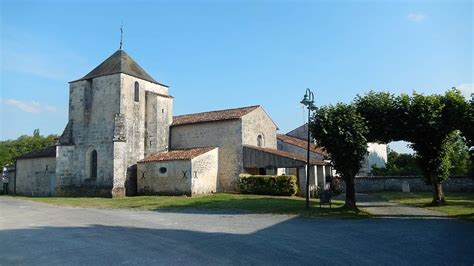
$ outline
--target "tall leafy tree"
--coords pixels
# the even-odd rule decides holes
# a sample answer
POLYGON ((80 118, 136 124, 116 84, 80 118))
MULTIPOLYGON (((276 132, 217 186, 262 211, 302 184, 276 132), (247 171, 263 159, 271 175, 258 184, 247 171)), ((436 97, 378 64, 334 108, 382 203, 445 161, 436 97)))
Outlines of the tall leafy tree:
POLYGON ((2 167, 6 165, 13 165, 17 157, 23 154, 49 146, 56 144, 57 135, 52 135, 44 136, 40 135, 39 129, 35 129, 32 136, 24 135, 19 137, 15 140, 0 141, 0 166, 2 167))
POLYGON ((465 129, 465 135, 469 134, 470 127, 466 129, 462 121, 468 109, 467 103, 458 90, 452 89, 442 95, 431 95, 427 96, 415 93, 411 96, 403 95, 396 97, 392 94, 371 92, 364 96, 358 96, 355 101, 359 113, 367 120, 369 128, 368 140, 386 142, 404 140, 412 143, 411 147, 415 150, 418 163, 428 184, 433 186, 433 204, 438 205, 445 202, 442 184, 448 177, 451 169, 450 151, 451 147, 448 140, 448 136, 457 129, 465 129))
POLYGON ((335 105, 325 106, 317 110, 314 115, 313 120, 309 127, 310 131, 314 138, 318 140, 318 143, 325 147, 331 155, 331 160, 336 171, 341 175, 345 182, 346 186, 346 192, 345 207, 352 209, 357 209, 356 204, 354 182, 354 178, 361 168, 361 162, 367 152, 367 141, 366 137, 368 130, 366 122, 353 105, 339 103, 335 105))

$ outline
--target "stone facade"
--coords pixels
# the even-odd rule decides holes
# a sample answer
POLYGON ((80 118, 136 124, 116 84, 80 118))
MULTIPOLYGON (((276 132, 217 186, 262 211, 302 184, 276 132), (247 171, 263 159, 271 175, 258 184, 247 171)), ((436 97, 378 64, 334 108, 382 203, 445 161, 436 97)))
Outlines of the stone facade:
POLYGON ((120 74, 121 78, 120 112, 125 118, 124 128, 126 139, 115 141, 113 159, 114 165, 113 196, 119 196, 132 195, 135 193, 126 190, 126 186, 127 182, 137 182, 129 179, 136 178, 133 173, 137 161, 142 159, 148 154, 159 152, 168 151, 168 146, 169 126, 172 120, 172 99, 168 94, 168 88, 164 86, 140 79, 124 74, 120 74), (134 91, 137 83, 139 90, 138 101, 135 101, 134 91))
POLYGON ((171 149, 184 149, 198 147, 214 146, 219 147, 219 153, 218 182, 217 191, 236 191, 239 174, 243 172, 243 161, 242 157, 243 149, 243 145, 250 145, 257 146, 257 140, 260 135, 263 140, 261 144, 265 147, 276 149, 276 125, 265 112, 261 107, 259 107, 238 119, 214 122, 187 124, 172 126, 171 131, 171 149))
POLYGON ((88 80, 82 80, 70 83, 69 110, 69 125, 72 125, 69 132, 71 141, 68 143, 60 143, 57 150, 58 164, 56 172, 58 180, 58 195, 68 195, 74 190, 82 190, 87 191, 93 188, 100 188, 106 190, 110 189, 113 185, 114 173, 114 163, 113 159, 114 151, 114 142, 113 138, 115 129, 115 115, 120 112, 120 93, 121 83, 120 74, 96 77, 96 78, 88 80), (97 151, 97 175, 93 178, 91 174, 90 156, 93 151, 97 151))
POLYGON ((16 188, 14 188, 15 180, 11 180, 12 184, 9 188, 15 190, 16 194, 28 196, 55 196, 56 180, 56 157, 44 157, 40 158, 18 159, 16 165, 16 188))
MULTIPOLYGON (((70 82, 69 95, 69 111, 68 122, 56 146, 51 150, 56 156, 49 159, 32 158, 19 162, 17 169, 19 193, 38 195, 79 196, 101 196, 110 197, 130 196, 138 194, 197 194, 226 191, 237 191, 239 174, 244 172, 243 154, 244 146, 249 146, 277 150, 277 126, 263 109, 258 105, 238 108, 185 115, 173 117, 173 97, 168 94, 168 87, 156 81, 122 50, 119 50, 82 78, 78 80, 70 82), (188 149, 202 152, 206 148, 205 154, 185 159, 164 160, 155 162, 137 163, 151 156, 176 154, 175 150, 188 149), (48 164, 51 179, 40 175, 48 164)), ((271 173, 284 172, 284 166, 272 165, 254 167, 253 171, 271 173)), ((282 162, 274 152, 261 153, 262 157, 274 158, 274 162, 282 162)), ((316 182, 316 168, 312 168, 312 183, 316 182)), ((291 152, 303 153, 303 151, 287 148, 291 152)))
POLYGON ((217 184, 218 154, 218 149, 216 148, 188 160, 156 161, 138 163, 138 193, 142 195, 191 195, 206 194, 216 192, 217 184))
POLYGON ((190 124, 175 126, 171 126, 171 149, 182 149, 211 146, 219 147, 218 157, 219 159, 217 191, 231 191, 235 190, 235 181, 242 169, 242 129, 240 120, 225 121, 204 123, 190 124))
POLYGON ((172 97, 168 95, 168 87, 122 73, 118 73, 72 82, 70 84, 69 123, 60 139, 60 144, 58 148, 58 194, 65 195, 83 194, 88 190, 88 195, 111 196, 134 195, 136 192, 132 185, 127 192, 127 184, 136 183, 136 162, 148 154, 168 150, 169 125, 172 121, 172 97), (96 153, 97 163, 97 174, 92 174, 92 153, 96 153))
POLYGON ((215 193, 217 190, 218 161, 218 147, 204 154, 200 155, 196 157, 191 160, 192 186, 192 195, 215 193))
POLYGON ((261 146, 262 147, 269 148, 277 149, 277 145, 276 134, 277 126, 264 110, 260 107, 251 112, 241 117, 242 137, 241 135, 243 145, 261 146), (261 136, 261 145, 258 142, 259 136, 261 136))

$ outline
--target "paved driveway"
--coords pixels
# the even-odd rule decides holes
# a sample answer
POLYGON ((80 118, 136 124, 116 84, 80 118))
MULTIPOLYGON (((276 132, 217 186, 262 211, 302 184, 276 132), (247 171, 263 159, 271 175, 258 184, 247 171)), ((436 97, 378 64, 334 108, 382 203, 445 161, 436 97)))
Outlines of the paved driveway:
POLYGON ((440 219, 398 219, 390 218, 345 220, 323 219, 306 219, 282 215, 269 215, 190 212, 156 212, 121 210, 106 210, 59 207, 8 198, 0 196, 0 265, 21 264, 47 265, 82 264, 88 265, 101 264, 247 264, 285 265, 290 264, 373 264, 426 264, 472 265, 474 261, 474 224, 458 220, 440 219))

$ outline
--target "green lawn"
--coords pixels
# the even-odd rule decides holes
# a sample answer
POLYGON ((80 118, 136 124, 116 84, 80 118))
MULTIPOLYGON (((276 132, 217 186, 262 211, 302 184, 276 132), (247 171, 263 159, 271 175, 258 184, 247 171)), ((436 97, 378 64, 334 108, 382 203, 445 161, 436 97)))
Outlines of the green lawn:
POLYGON ((30 200, 36 202, 65 206, 96 208, 121 208, 143 210, 164 210, 168 209, 179 210, 187 209, 208 210, 217 210, 234 211, 250 213, 294 214, 309 217, 351 218, 358 218, 369 217, 369 214, 363 211, 356 212, 347 210, 342 207, 344 202, 339 200, 333 200, 332 209, 327 205, 323 205, 320 209, 318 200, 312 198, 310 210, 306 210, 304 198, 296 197, 233 194, 219 193, 214 195, 192 197, 168 196, 146 196, 119 198, 98 198, 76 197, 17 197, 15 198, 30 200))
POLYGON ((405 193, 401 192, 380 192, 375 194, 380 196, 389 201, 400 203, 412 206, 421 207, 445 213, 452 217, 460 218, 472 221, 474 221, 474 193, 446 193, 446 198, 447 204, 442 206, 427 206, 432 200, 432 193, 428 192, 405 193))

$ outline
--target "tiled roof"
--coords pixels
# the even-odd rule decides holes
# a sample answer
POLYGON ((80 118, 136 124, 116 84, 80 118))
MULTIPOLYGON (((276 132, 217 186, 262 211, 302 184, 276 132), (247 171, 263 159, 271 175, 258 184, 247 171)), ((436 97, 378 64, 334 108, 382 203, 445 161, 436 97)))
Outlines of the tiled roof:
MULTIPOLYGON (((296 154, 280 150, 260 147, 248 145, 244 145, 244 147, 251 149, 257 150, 279 156, 299 161, 303 162, 307 162, 307 158, 303 156, 296 154)), ((313 165, 325 165, 329 163, 324 162, 324 161, 312 159, 310 162, 313 165)))
POLYGON ((126 52, 122 50, 118 50, 108 58, 86 75, 82 78, 75 81, 85 80, 97 77, 115 74, 122 73, 138 78, 157 84, 168 87, 167 86, 155 80, 129 56, 126 52))
POLYGON ((22 156, 17 157, 17 159, 28 159, 37 158, 52 157, 56 157, 56 145, 47 147, 37 150, 32 151, 21 155, 22 156))
POLYGON ((198 148, 186 149, 176 150, 172 150, 168 152, 160 153, 151 155, 146 157, 138 162, 139 163, 154 162, 162 161, 185 160, 189 160, 195 157, 203 154, 212 150, 216 148, 217 147, 200 147, 198 148))
POLYGON ((257 105, 255 106, 251 106, 239 108, 222 110, 183 115, 173 117, 173 121, 172 126, 208 122, 212 122, 217 121, 238 119, 256 109, 261 106, 257 105))
MULTIPOLYGON (((283 142, 306 150, 307 148, 307 144, 308 142, 295 137, 281 134, 277 134, 277 139, 283 142)), ((322 154, 320 155, 328 156, 328 154, 325 149, 324 147, 319 147, 312 143, 310 143, 310 150, 315 153, 322 154)))

